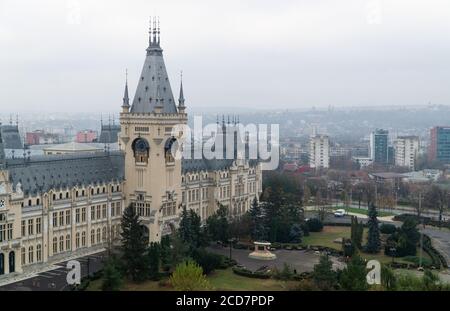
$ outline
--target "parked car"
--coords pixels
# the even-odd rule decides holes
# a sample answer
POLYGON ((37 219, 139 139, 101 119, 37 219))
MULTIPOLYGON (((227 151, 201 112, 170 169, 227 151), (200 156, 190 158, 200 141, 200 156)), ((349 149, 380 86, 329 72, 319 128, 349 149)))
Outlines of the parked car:
POLYGON ((344 217, 346 215, 346 211, 343 209, 339 209, 335 211, 334 214, 335 217, 344 217))

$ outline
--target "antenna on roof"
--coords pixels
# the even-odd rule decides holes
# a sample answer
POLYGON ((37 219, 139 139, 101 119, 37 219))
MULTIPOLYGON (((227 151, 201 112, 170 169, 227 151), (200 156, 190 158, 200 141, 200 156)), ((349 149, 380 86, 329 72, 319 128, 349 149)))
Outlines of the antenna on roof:
POLYGON ((13 123, 12 118, 12 114, 10 114, 10 125, 14 124, 13 123))
POLYGON ((19 121, 19 117, 17 113, 16 115, 16 125, 18 126, 19 121))

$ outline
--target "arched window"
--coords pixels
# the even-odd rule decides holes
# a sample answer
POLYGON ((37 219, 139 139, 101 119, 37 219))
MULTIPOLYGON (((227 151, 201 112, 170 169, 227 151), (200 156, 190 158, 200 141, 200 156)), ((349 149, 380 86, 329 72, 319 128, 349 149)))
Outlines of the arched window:
POLYGON ((149 152, 150 148, 149 144, 147 140, 141 137, 140 137, 136 139, 135 139, 132 144, 132 149, 134 154, 135 160, 138 163, 148 163, 149 152))
MULTIPOLYGON (((15 272, 15 252, 13 251, 12 250, 9 254, 9 273, 11 273, 15 272)), ((1 271, 1 267, 0 269, 1 271)))
POLYGON ((106 234, 107 230, 106 232, 106 227, 103 227, 102 232, 102 241, 105 242, 106 242, 106 234))
POLYGON ((91 231, 91 245, 95 245, 95 231, 93 228, 91 231))
POLYGON ((42 260, 42 253, 41 244, 37 244, 36 249, 36 260, 37 262, 41 262, 42 260))
POLYGON ((60 236, 59 241, 59 251, 62 252, 64 251, 64 236, 60 236))
POLYGON ((71 238, 69 233, 67 236, 66 234, 66 250, 70 250, 71 248, 71 238))
POLYGON ((56 254, 58 251, 57 252, 58 248, 57 249, 58 244, 57 246, 58 242, 57 237, 54 237, 53 240, 53 244, 52 246, 53 250, 53 254, 56 254))
POLYGON ((175 159, 174 160, 174 155, 177 150, 178 146, 178 143, 175 137, 170 137, 166 142, 164 148, 165 162, 168 163, 173 163, 175 159))
POLYGON ((0 275, 3 275, 5 272, 4 262, 5 262, 4 258, 4 254, 2 253, 0 253, 0 275))
POLYGON ((80 246, 80 234, 78 231, 76 234, 76 248, 78 249, 80 246))
POLYGON ((29 263, 33 263, 34 261, 34 250, 33 246, 29 246, 28 251, 28 261, 29 263))
POLYGON ((25 265, 26 263, 26 252, 25 247, 22 247, 21 250, 21 261, 22 265, 25 265))
POLYGON ((97 230, 97 243, 100 243, 101 237, 101 231, 99 227, 97 230))
POLYGON ((82 233, 82 239, 81 243, 82 247, 85 247, 86 245, 86 233, 84 230, 82 233))

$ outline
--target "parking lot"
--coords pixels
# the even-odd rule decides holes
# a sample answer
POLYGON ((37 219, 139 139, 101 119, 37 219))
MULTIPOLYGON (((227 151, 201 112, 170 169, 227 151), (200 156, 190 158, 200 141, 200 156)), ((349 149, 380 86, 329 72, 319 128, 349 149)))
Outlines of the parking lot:
MULTIPOLYGON (((66 279, 69 271, 66 267, 68 261, 64 261, 53 265, 53 269, 43 272, 38 273, 30 278, 5 285, 0 287, 0 291, 61 291, 70 289, 66 279)), ((103 265, 103 260, 106 253, 103 252, 74 259, 80 262, 81 270, 81 278, 86 277, 89 273, 90 275, 101 269, 103 265)))

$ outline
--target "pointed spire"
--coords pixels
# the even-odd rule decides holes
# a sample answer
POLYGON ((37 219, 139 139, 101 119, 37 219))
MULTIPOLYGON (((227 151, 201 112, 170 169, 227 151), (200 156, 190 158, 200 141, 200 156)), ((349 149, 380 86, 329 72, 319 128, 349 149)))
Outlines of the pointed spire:
POLYGON ((181 70, 181 76, 180 91, 179 98, 178 103, 179 101, 179 107, 184 107, 185 99, 184 100, 183 83, 183 73, 181 70))
POLYGON ((150 16, 149 21, 149 46, 153 45, 152 44, 152 19, 150 16))
POLYGON ((158 24, 157 27, 158 25, 157 30, 157 38, 158 36, 157 42, 159 46, 160 42, 160 22, 159 17, 158 15, 157 24, 158 24))
POLYGON ((154 17, 153 20, 153 43, 156 44, 157 42, 157 26, 156 17, 154 17))
POLYGON ((124 93, 123 102, 122 108, 127 108, 128 110, 129 106, 129 101, 128 88, 128 84, 127 82, 128 72, 126 68, 126 81, 124 93))

